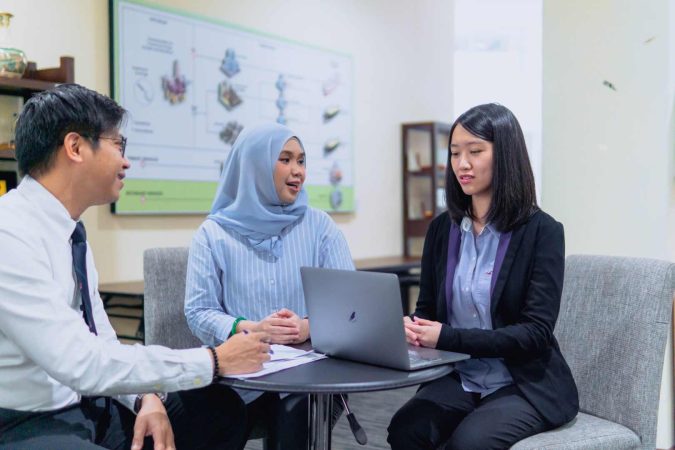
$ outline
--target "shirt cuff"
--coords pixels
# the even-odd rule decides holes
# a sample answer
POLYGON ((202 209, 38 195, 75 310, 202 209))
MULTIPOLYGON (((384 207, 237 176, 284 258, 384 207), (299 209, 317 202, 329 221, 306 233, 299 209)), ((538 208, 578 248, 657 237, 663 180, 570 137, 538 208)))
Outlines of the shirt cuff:
POLYGON ((451 351, 456 351, 457 342, 457 333, 455 329, 451 326, 442 322, 441 331, 439 337, 436 348, 440 350, 451 351))
POLYGON ((135 414, 134 409, 134 405, 137 395, 135 394, 131 395, 120 395, 113 397, 119 402, 125 406, 128 409, 135 414))
POLYGON ((177 390, 185 390, 201 388, 210 385, 213 380, 213 362, 210 351, 203 347, 198 348, 181 350, 182 355, 185 359, 186 367, 185 375, 178 381, 179 389, 158 389, 154 392, 171 392, 177 390))

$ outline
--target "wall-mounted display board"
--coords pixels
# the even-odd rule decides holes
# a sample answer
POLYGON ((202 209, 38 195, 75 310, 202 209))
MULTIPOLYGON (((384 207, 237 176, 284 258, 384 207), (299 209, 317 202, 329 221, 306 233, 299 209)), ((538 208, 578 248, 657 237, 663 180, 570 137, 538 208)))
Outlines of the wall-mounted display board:
POLYGON ((311 205, 329 211, 350 211, 354 210, 352 118, 352 61, 350 56, 246 29, 211 19, 138 1, 111 0, 111 77, 113 97, 129 111, 129 118, 123 132, 128 137, 127 156, 131 163, 120 199, 112 208, 113 212, 127 214, 166 213, 204 213, 209 210, 224 161, 242 127, 263 121, 274 121, 288 125, 302 139, 307 155, 307 177, 305 185, 311 205))

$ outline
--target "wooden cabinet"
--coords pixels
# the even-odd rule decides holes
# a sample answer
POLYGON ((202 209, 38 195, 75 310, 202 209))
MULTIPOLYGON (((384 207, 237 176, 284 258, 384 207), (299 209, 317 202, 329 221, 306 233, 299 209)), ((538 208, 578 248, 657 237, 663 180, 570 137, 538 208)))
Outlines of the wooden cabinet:
POLYGON ((421 256, 424 238, 427 229, 432 219, 445 210, 445 171, 448 158, 448 147, 451 124, 436 122, 404 123, 402 127, 403 207, 403 239, 404 257, 421 256))
MULTIPOLYGON (((26 101, 35 93, 50 89, 61 83, 70 83, 74 82, 74 59, 71 57, 60 57, 60 67, 37 70, 35 62, 29 62, 26 70, 22 78, 14 78, 0 77, 0 95, 21 97, 26 101)), ((13 147, 10 143, 0 143, 0 159, 11 160, 15 159, 13 147)))

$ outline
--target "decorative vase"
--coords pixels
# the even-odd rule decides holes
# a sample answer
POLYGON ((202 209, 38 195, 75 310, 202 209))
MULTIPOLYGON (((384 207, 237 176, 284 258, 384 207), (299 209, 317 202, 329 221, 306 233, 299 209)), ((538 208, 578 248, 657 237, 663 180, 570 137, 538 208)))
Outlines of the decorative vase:
POLYGON ((9 46, 10 36, 9 28, 10 24, 10 19, 14 16, 10 13, 6 12, 0 12, 0 76, 15 78, 20 78, 23 74, 27 65, 27 60, 24 51, 9 46))

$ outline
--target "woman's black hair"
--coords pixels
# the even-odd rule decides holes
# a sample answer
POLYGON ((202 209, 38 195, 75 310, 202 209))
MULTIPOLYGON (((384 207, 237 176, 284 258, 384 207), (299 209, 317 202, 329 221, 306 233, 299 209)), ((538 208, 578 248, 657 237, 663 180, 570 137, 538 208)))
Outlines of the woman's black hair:
MULTIPOLYGON (((492 198, 485 222, 492 223, 500 232, 508 232, 528 219, 537 208, 534 178, 522 130, 516 118, 509 109, 499 104, 491 103, 473 107, 458 117, 452 126, 450 134, 450 143, 455 128, 459 124, 470 133, 479 138, 491 142, 493 146, 492 198)), ((452 153, 449 148, 448 161, 446 171, 446 200, 449 214, 454 222, 459 224, 465 215, 474 218, 471 197, 464 193, 452 169, 450 158, 452 153)))

